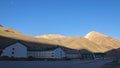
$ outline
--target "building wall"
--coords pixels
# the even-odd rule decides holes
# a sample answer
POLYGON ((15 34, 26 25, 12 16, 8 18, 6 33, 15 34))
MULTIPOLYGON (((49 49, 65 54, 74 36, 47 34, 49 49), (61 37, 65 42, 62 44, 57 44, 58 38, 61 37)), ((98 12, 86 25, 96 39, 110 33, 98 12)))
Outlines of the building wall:
POLYGON ((81 57, 79 54, 66 54, 66 58, 75 59, 77 59, 81 57))
POLYGON ((52 51, 28 51, 28 56, 31 56, 37 58, 53 58, 60 59, 64 57, 65 57, 65 53, 64 52, 61 48, 58 48, 52 51))
POLYGON ((18 42, 9 46, 4 49, 2 54, 0 55, 3 56, 7 56, 11 57, 22 58, 22 57, 27 58, 27 47, 22 44, 18 42))
POLYGON ((81 56, 81 59, 95 59, 95 57, 93 53, 86 53, 88 54, 84 53, 86 54, 81 54, 82 58, 81 56))
POLYGON ((28 51, 28 57, 31 56, 35 58, 53 58, 52 55, 53 55, 53 51, 28 51))
POLYGON ((54 54, 55 58, 59 58, 58 59, 66 57, 65 56, 65 52, 60 48, 58 48, 54 50, 54 54))

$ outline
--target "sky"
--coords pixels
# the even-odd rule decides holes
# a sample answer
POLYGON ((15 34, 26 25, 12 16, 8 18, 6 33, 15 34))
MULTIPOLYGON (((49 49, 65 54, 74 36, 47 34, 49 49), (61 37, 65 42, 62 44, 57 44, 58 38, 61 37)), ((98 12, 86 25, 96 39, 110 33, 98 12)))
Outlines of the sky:
POLYGON ((120 39, 120 30, 119 32, 120 26, 120 0, 0 0, 0 24, 6 27, 15 29, 23 33, 24 34, 31 36, 34 36, 46 34, 61 34, 67 36, 83 36, 87 34, 88 32, 92 31, 96 31, 118 39, 120 39))

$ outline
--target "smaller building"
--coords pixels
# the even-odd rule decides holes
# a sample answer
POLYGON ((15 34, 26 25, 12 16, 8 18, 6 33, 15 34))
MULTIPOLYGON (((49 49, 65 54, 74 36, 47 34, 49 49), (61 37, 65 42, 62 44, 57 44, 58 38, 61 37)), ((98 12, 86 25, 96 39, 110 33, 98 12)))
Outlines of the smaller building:
POLYGON ((81 59, 90 59, 88 60, 93 59, 102 59, 106 58, 106 54, 104 53, 95 53, 89 52, 87 53, 81 53, 81 59))
POLYGON ((64 48, 64 50, 66 54, 66 58, 71 59, 79 59, 81 57, 81 53, 80 55, 79 50, 72 49, 66 48, 64 48))
POLYGON ((80 59, 87 60, 91 60, 95 59, 94 53, 91 52, 85 49, 83 49, 79 50, 79 51, 81 55, 80 59))
POLYGON ((107 57, 105 53, 94 53, 95 59, 105 59, 107 57))
POLYGON ((95 59, 95 57, 93 53, 82 53, 81 55, 81 59, 87 60, 91 60, 95 59))

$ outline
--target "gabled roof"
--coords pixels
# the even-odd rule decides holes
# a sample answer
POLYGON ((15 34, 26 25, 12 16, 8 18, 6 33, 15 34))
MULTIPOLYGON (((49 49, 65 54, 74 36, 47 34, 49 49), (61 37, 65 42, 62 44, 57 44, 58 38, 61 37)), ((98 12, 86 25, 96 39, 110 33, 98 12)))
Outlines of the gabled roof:
POLYGON ((2 49, 15 42, 17 40, 9 38, 0 36, 0 49, 2 49))
POLYGON ((22 41, 16 40, 10 43, 4 47, 3 48, 3 49, 9 46, 14 44, 19 43, 27 47, 28 47, 28 45, 23 43, 22 41))

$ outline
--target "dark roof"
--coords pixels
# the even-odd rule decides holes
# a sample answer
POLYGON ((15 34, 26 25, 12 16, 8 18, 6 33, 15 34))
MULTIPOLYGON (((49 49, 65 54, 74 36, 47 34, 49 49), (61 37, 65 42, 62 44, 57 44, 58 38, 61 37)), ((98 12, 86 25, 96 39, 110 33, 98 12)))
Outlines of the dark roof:
POLYGON ((25 41, 19 41, 28 47, 29 48, 44 48, 49 47, 47 48, 51 47, 49 48, 53 47, 56 47, 57 45, 48 44, 42 43, 33 42, 25 41))
POLYGON ((94 54, 90 51, 85 49, 82 49, 78 51, 82 54, 94 54))
POLYGON ((58 48, 59 47, 53 47, 49 48, 28 48, 28 51, 52 51, 58 48))
POLYGON ((24 45, 29 48, 48 48, 57 47, 57 45, 47 44, 43 43, 39 43, 26 41, 14 39, 6 37, 4 37, 0 36, 0 49, 3 49, 10 45, 14 44, 18 42, 24 45))
POLYGON ((68 54, 79 54, 79 50, 72 49, 68 48, 63 48, 65 47, 61 48, 68 54))
POLYGON ((9 38, 0 36, 0 49, 2 49, 9 45, 10 44, 14 43, 16 40, 14 39, 9 38))

